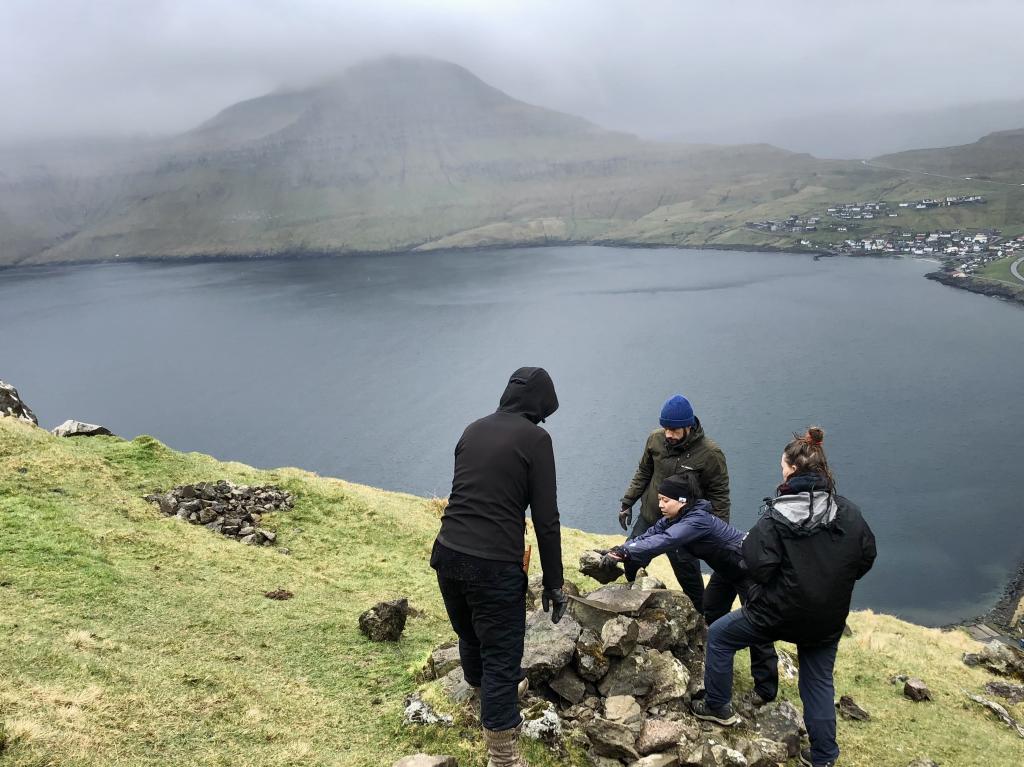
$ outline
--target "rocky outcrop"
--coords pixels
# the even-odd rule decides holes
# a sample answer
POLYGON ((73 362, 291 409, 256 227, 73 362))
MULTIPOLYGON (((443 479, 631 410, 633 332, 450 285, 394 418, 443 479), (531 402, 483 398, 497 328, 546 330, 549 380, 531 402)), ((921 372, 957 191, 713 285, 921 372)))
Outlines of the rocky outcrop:
POLYGON ((1001 721, 1022 738, 1024 738, 1024 726, 1017 722, 1002 705, 975 695, 969 695, 970 699, 988 710, 997 716, 1001 721))
POLYGON ((1024 654, 998 640, 994 639, 985 645, 980 653, 968 653, 963 656, 963 662, 969 666, 979 666, 995 674, 1024 680, 1024 654))
POLYGON ((145 500, 157 504, 162 514, 177 517, 192 524, 203 525, 208 529, 236 539, 246 544, 269 546, 276 541, 276 533, 259 528, 259 524, 267 514, 292 508, 294 499, 291 494, 273 486, 258 487, 237 485, 221 480, 214 483, 204 482, 177 486, 167 493, 160 491, 145 496, 145 500))
POLYGON ((364 612, 359 617, 359 630, 372 641, 381 642, 398 640, 403 632, 409 612, 408 599, 402 598, 396 600, 380 602, 364 612))
MULTIPOLYGON (((631 584, 609 584, 571 600, 570 613, 558 624, 551 624, 550 615, 534 609, 527 614, 523 665, 531 686, 522 703, 524 737, 537 738, 558 748, 562 739, 584 749, 595 767, 673 767, 775 767, 800 752, 803 718, 793 705, 785 701, 742 709, 743 723, 732 730, 697 721, 689 711, 690 697, 703 673, 703 621, 684 593, 643 587, 658 581, 644 577, 631 584)), ((455 702, 464 705, 469 716, 479 716, 474 694, 467 692, 458 667, 444 678, 440 688, 455 702)), ((451 646, 436 649, 427 664, 429 677, 454 660, 451 646)))
POLYGON ((1024 305, 1024 286, 1016 286, 999 281, 972 277, 957 277, 950 273, 939 271, 926 274, 926 278, 948 286, 991 297, 997 297, 1024 305))
POLYGON ((76 437, 81 436, 85 437, 96 436, 113 436, 112 432, 104 426, 82 422, 75 420, 67 420, 52 430, 53 435, 60 437, 76 437))
POLYGON ((38 426, 38 420, 33 412, 21 399, 15 387, 0 380, 0 417, 11 417, 38 426))

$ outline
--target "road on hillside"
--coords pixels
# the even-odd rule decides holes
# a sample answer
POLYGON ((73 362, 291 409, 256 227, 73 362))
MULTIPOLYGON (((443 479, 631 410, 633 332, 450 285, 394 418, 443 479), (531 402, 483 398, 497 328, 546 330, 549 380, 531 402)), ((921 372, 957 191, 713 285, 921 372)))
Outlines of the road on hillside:
POLYGON ((1024 255, 1012 263, 1010 267, 1010 270, 1013 276, 1019 280, 1019 281, 1024 282, 1024 277, 1019 270, 1020 265, 1024 262, 1024 255))
POLYGON ((869 167, 893 171, 923 175, 945 179, 960 181, 969 180, 974 182, 999 186, 1012 187, 1023 187, 1024 183, 1010 183, 972 177, 946 175, 942 174, 912 169, 900 168, 883 165, 866 160, 861 160, 862 164, 869 167))

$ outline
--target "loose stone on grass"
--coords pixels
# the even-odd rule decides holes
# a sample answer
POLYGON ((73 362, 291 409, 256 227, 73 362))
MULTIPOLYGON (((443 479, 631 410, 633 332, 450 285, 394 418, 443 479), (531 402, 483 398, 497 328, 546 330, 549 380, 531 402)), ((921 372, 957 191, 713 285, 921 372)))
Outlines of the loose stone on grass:
POLYGON ((405 699, 404 722, 409 725, 439 724, 449 726, 453 725, 453 718, 449 715, 438 715, 429 704, 423 701, 418 692, 405 699))
POLYGON ((293 592, 281 588, 274 590, 265 592, 264 595, 267 599, 282 601, 292 599, 294 595, 293 592))
POLYGON ((359 625, 361 632, 372 641, 397 641, 403 632, 406 622, 409 608, 407 598, 403 598, 396 600, 380 602, 359 616, 359 625))
POLYGON ((933 700, 930 690, 922 680, 917 678, 909 678, 905 681, 903 692, 905 697, 916 702, 921 702, 933 700))
POLYGON ((843 695, 835 705, 840 715, 845 719, 859 721, 866 721, 870 720, 870 714, 858 705, 850 695, 843 695))

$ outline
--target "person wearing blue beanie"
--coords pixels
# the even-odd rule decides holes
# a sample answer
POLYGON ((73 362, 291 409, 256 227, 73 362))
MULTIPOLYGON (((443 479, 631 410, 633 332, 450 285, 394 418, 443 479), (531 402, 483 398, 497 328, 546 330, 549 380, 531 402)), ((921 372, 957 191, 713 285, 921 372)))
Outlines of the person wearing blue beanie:
POLYGON ((660 416, 660 425, 665 428, 674 430, 692 427, 695 421, 692 405, 687 398, 679 394, 675 394, 664 403, 660 416))
MULTIPOLYGON (((658 486, 669 477, 689 471, 697 476, 702 495, 710 503, 711 513, 728 523, 730 507, 728 471, 724 454, 717 444, 706 435, 689 399, 678 393, 669 397, 662 406, 659 418, 660 427, 649 434, 634 476, 620 502, 618 521, 632 539, 641 535, 662 517, 658 501, 658 486), (641 499, 640 516, 633 526, 633 505, 641 499)), ((679 584, 709 625, 716 619, 729 612, 737 594, 729 581, 713 575, 706 594, 699 561, 685 550, 677 549, 666 553, 679 584)), ((626 577, 632 581, 636 574, 627 567, 626 577)))

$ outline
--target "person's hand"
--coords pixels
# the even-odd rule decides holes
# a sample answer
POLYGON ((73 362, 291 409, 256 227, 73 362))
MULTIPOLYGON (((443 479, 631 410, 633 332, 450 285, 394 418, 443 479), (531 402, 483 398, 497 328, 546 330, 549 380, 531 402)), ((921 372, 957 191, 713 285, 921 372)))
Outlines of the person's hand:
POLYGON ((630 525, 632 524, 633 514, 631 506, 622 506, 618 516, 618 520, 620 525, 624 531, 627 531, 630 525))
POLYGON ((568 599, 561 588, 551 589, 545 588, 542 593, 542 605, 544 612, 548 612, 550 607, 552 623, 557 624, 562 618, 566 611, 568 603, 568 599))
POLYGON ((616 567, 623 562, 624 562, 627 556, 624 550, 619 545, 609 550, 602 556, 601 563, 602 567, 611 568, 616 567))

